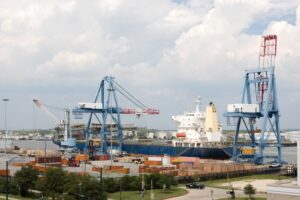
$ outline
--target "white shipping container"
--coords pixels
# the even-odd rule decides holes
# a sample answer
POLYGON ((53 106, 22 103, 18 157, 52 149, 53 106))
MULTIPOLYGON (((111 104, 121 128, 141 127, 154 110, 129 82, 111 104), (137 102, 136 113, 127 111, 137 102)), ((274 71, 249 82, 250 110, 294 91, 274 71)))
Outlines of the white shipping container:
POLYGON ((166 166, 171 164, 171 161, 169 156, 164 155, 162 159, 162 162, 163 166, 166 166))
POLYGON ((151 161, 162 161, 163 158, 161 157, 156 156, 155 156, 148 157, 148 160, 151 161))
POLYGON ((82 102, 78 103, 79 107, 82 108, 99 109, 102 109, 103 108, 101 103, 95 103, 85 102, 82 102))
POLYGON ((259 109, 259 105, 257 104, 228 104, 227 109, 228 112, 234 112, 249 113, 253 113, 260 112, 259 109))

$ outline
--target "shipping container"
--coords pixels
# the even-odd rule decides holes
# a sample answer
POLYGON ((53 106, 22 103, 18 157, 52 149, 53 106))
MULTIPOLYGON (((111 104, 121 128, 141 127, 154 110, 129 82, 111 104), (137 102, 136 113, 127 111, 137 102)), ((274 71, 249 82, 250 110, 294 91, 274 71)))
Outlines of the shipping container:
POLYGON ((7 173, 6 175, 6 169, 0 169, 0 176, 2 177, 7 175, 10 176, 10 171, 8 168, 7 173))

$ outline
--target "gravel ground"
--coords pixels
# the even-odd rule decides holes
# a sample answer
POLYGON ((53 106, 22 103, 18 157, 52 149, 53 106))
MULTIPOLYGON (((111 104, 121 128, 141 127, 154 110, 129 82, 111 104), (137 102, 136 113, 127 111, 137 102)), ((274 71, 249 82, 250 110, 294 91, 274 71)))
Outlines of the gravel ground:
MULTIPOLYGON (((238 189, 243 190, 243 189, 247 184, 251 184, 255 189, 256 187, 257 192, 266 192, 267 185, 272 184, 278 181, 279 180, 265 179, 263 180, 250 180, 238 181, 232 182, 233 187, 238 189)), ((227 183, 225 183, 221 185, 223 186, 227 186, 227 183)))

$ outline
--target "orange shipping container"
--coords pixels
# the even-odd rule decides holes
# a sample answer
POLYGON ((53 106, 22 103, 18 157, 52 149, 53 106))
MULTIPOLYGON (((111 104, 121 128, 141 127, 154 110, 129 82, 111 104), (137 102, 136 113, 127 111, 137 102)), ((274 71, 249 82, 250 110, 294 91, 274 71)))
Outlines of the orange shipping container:
POLYGON ((95 160, 109 160, 109 155, 107 154, 103 155, 97 155, 95 156, 95 160))
POLYGON ((27 163, 22 163, 14 162, 10 164, 13 166, 18 167, 22 167, 27 166, 27 163))
POLYGON ((200 158, 194 157, 171 157, 171 163, 198 163, 200 162, 200 158))
POLYGON ((34 160, 31 161, 30 162, 29 160, 28 165, 32 166, 36 163, 35 162, 34 160))
MULTIPOLYGON (((6 169, 0 169, 0 176, 6 176, 6 169)), ((10 176, 10 170, 7 170, 7 175, 10 176)))
POLYGON ((92 171, 97 172, 99 172, 101 168, 99 167, 92 167, 92 171))
POLYGON ((111 171, 112 170, 125 168, 123 167, 125 166, 112 166, 114 165, 110 166, 111 171))
POLYGON ((119 169, 111 170, 114 172, 125 174, 129 174, 130 173, 130 169, 128 168, 123 168, 119 169))
POLYGON ((146 165, 151 166, 149 165, 157 166, 162 165, 162 162, 160 161, 155 161, 146 160, 144 161, 144 165, 146 165))
POLYGON ((34 167, 33 165, 33 169, 35 169, 40 172, 45 172, 47 168, 44 166, 39 165, 35 165, 34 167))
POLYGON ((80 162, 81 161, 88 161, 89 160, 89 156, 84 154, 78 154, 75 156, 75 160, 80 162))
POLYGON ((61 163, 64 165, 68 165, 69 162, 68 159, 62 159, 61 163))

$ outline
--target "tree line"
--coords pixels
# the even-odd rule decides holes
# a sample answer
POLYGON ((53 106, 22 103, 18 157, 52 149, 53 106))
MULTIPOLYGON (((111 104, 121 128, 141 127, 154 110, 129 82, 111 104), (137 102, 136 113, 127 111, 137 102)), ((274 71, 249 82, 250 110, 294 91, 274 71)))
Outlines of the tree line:
MULTIPOLYGON (((76 173, 70 173, 65 171, 61 168, 49 168, 42 177, 40 176, 38 171, 29 166, 29 167, 26 166, 17 171, 10 181, 8 186, 10 194, 20 195, 24 197, 30 197, 34 198, 58 200, 62 199, 67 200, 106 200, 108 193, 116 192, 121 190, 124 191, 133 191, 142 190, 142 180, 144 180, 144 189, 151 189, 151 179, 152 181, 152 189, 160 189, 164 188, 168 189, 172 186, 178 185, 177 184, 173 176, 169 175, 151 174, 135 176, 130 176, 126 175, 121 178, 104 178, 102 184, 99 178, 94 177, 87 174, 83 175, 76 173)), ((7 191, 5 179, 0 179, 0 190, 4 193, 7 191)))

